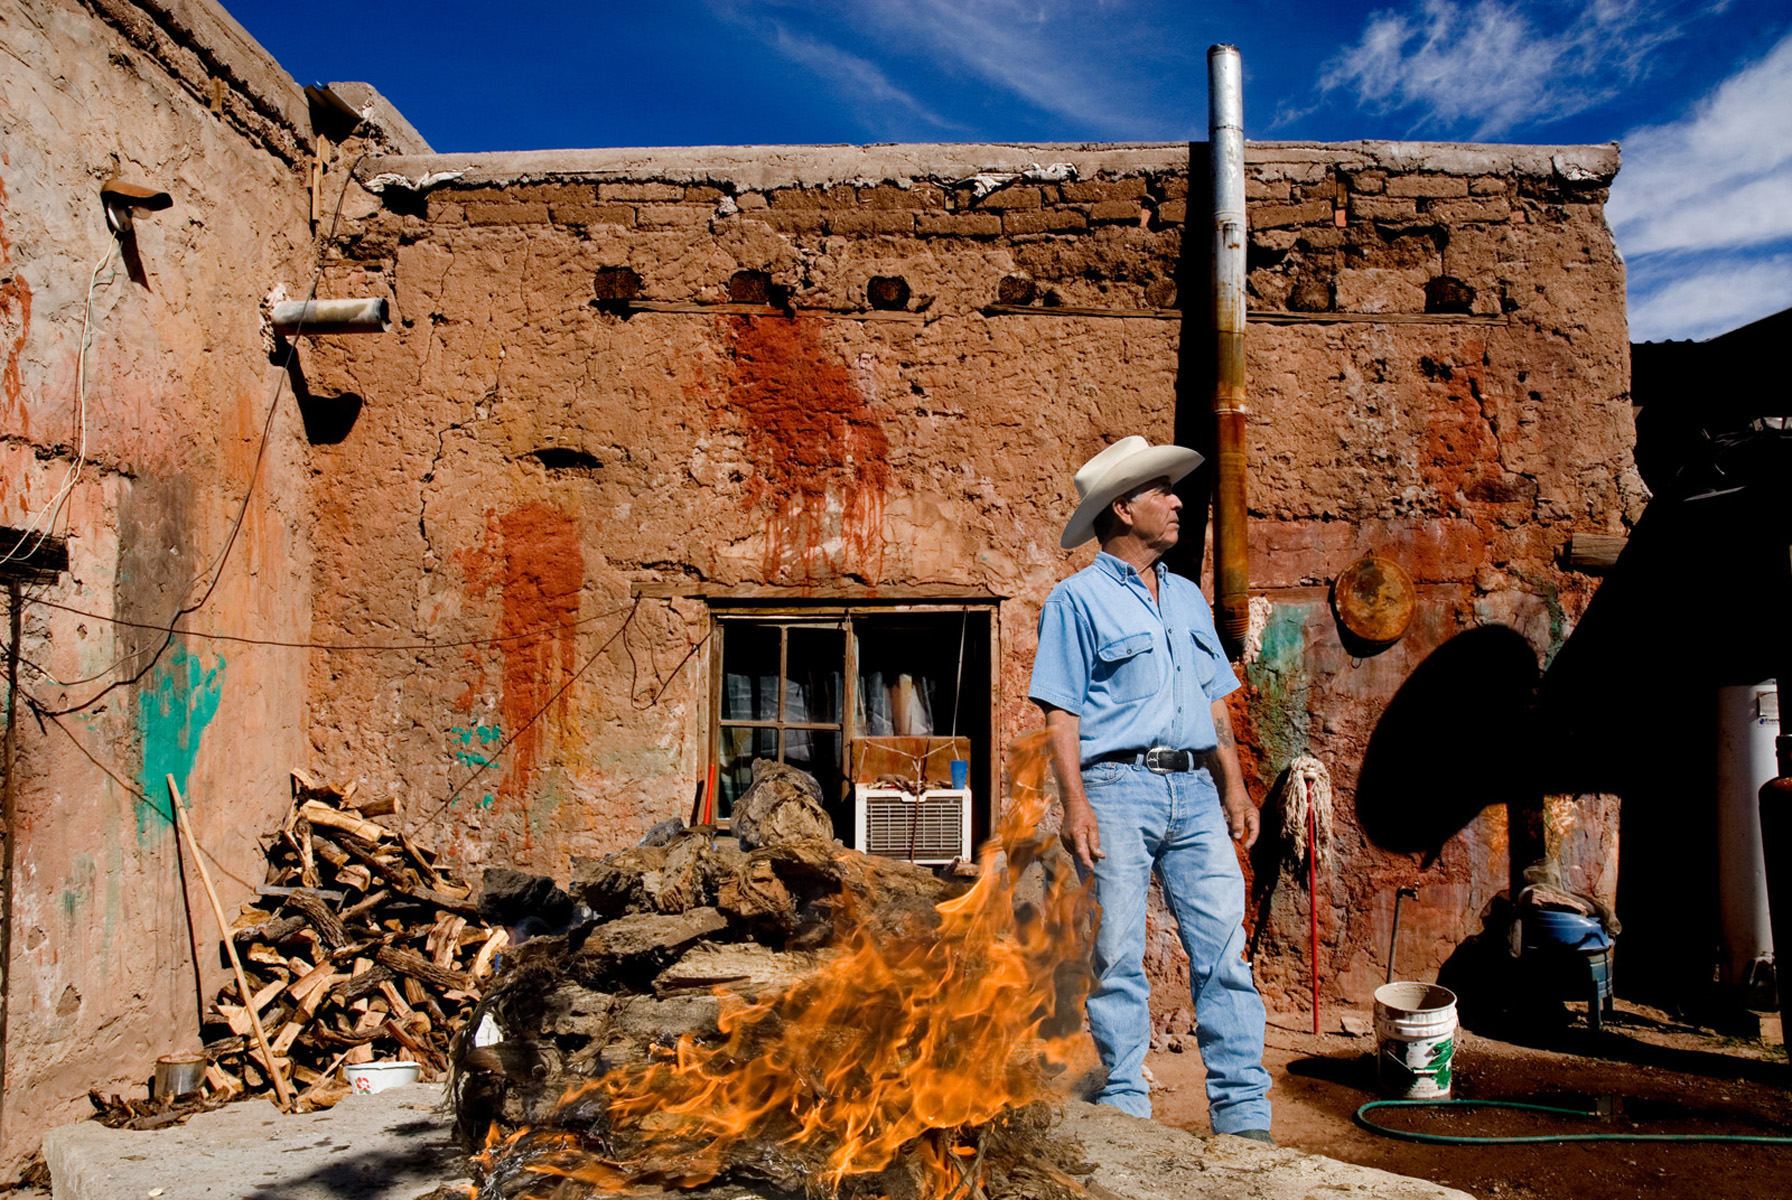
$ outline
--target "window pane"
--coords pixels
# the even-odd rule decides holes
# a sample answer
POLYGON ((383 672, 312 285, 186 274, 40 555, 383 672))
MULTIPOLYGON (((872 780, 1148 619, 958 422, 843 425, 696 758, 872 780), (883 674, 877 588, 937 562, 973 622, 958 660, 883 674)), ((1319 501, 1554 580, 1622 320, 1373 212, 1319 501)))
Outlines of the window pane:
POLYGON ((731 815, 733 803, 746 791, 752 780, 751 766, 755 758, 776 758, 777 730, 765 728, 724 727, 721 731, 720 758, 717 775, 717 790, 720 801, 717 807, 717 817, 731 815))
POLYGON ((783 720, 792 723, 839 723, 842 718, 842 690, 844 659, 844 631, 837 628, 793 628, 788 631, 788 678, 785 691, 783 720))
POLYGON ((722 720, 755 720, 772 721, 777 719, 779 647, 779 627, 729 623, 724 632, 722 720))
POLYGON ((808 730, 786 730, 784 760, 789 765, 808 772, 817 779, 824 797, 832 798, 841 794, 843 779, 840 733, 833 731, 808 730))

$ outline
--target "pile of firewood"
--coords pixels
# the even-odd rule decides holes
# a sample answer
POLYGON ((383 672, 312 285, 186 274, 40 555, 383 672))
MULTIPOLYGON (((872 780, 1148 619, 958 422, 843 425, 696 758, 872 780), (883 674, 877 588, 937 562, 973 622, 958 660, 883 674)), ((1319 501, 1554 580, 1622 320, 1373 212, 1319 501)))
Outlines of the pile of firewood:
POLYGON ((436 856, 375 819, 394 811, 390 802, 353 805, 355 788, 323 786, 295 769, 293 806, 279 832, 264 840, 268 866, 258 905, 242 909, 230 935, 249 982, 244 996, 233 978, 218 994, 206 1016, 207 1090, 231 1095, 275 1089, 272 1072, 280 1072, 302 1108, 327 1107, 349 1092, 342 1066, 395 1058, 420 1063, 425 1081, 447 1071, 449 1042, 467 1018, 508 935, 481 922, 471 888, 436 867, 436 856), (257 1015, 274 1057, 267 1063, 256 1041, 250 1013, 257 1015))

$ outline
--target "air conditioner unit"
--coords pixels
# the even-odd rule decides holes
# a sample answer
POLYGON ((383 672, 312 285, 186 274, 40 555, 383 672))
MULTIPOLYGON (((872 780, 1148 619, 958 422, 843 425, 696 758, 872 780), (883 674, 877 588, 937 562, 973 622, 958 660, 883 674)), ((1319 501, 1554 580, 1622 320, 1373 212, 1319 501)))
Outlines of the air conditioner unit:
POLYGON ((865 853, 906 860, 911 859, 918 864, 937 865, 971 857, 971 792, 967 789, 933 789, 922 792, 918 800, 913 793, 897 788, 856 784, 854 848, 865 853))

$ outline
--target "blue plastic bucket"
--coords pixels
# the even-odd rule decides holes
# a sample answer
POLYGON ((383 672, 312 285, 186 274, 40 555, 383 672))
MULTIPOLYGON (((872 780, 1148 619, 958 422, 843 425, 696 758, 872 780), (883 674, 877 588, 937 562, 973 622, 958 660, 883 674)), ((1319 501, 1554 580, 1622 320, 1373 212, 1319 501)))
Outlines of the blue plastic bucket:
POLYGON ((1524 915, 1524 947, 1540 949, 1559 948, 1589 952, 1607 949, 1611 944, 1609 936, 1599 918, 1567 912, 1550 910, 1532 910, 1524 915))

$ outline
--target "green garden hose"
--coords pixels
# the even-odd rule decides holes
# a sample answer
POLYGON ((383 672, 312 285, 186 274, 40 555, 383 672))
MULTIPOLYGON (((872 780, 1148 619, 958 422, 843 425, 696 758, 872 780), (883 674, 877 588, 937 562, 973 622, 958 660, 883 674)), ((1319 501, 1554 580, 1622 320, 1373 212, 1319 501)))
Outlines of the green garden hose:
POLYGON ((1372 1132, 1403 1140, 1434 1145, 1494 1145, 1536 1143, 1606 1142, 1646 1143, 1651 1142, 1714 1143, 1765 1145, 1792 1145, 1792 1137, 1771 1136, 1702 1134, 1582 1133, 1495 1137, 1433 1134, 1395 1129, 1374 1123, 1365 1115, 1378 1108, 1459 1107, 1499 1108, 1578 1118, 1596 1117, 1601 1114, 1581 1110, 1510 1101, 1459 1099, 1421 1099, 1417 1100, 1380 1100, 1366 1103, 1356 1110, 1354 1118, 1359 1125, 1372 1132))

